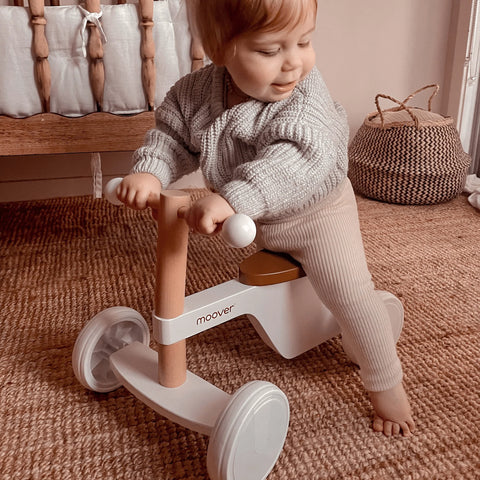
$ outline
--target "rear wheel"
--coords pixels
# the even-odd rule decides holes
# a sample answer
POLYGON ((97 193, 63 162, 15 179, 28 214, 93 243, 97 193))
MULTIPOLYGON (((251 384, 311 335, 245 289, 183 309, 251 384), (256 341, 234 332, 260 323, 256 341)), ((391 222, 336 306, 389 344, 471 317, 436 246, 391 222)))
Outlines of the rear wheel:
POLYGON ((121 386, 121 382, 117 379, 110 366, 109 356, 118 350, 136 341, 148 345, 150 341, 150 334, 148 326, 143 317, 136 311, 127 307, 118 306, 109 308, 100 312, 88 322, 78 336, 73 350, 72 359, 73 370, 78 381, 85 387, 96 392, 110 392, 121 386))

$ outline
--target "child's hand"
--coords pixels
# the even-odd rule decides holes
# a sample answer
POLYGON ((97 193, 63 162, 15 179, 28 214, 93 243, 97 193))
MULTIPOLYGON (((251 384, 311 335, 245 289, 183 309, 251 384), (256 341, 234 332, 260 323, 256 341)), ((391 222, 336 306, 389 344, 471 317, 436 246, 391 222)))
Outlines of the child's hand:
POLYGON ((224 198, 217 194, 213 194, 201 198, 195 202, 185 214, 184 217, 188 225, 194 232, 206 235, 217 234, 221 229, 222 223, 235 212, 228 202, 224 198))
POLYGON ((157 209, 159 204, 161 188, 162 188, 160 181, 153 175, 148 173, 135 173, 125 177, 119 185, 116 192, 118 197, 124 204, 133 209, 142 210, 148 207, 155 209, 157 209))

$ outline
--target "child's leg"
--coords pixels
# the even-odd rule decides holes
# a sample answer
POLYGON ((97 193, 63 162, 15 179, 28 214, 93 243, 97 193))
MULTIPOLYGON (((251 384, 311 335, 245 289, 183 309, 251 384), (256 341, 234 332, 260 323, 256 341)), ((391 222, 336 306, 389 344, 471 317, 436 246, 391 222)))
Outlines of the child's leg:
POLYGON ((367 265, 359 225, 355 198, 350 184, 347 180, 322 202, 298 216, 282 223, 261 225, 259 236, 266 248, 288 252, 300 262, 321 299, 332 312, 339 323, 342 333, 355 348, 355 354, 360 366, 360 373, 365 386, 370 394, 376 414, 374 427, 382 430, 387 434, 395 433, 400 429, 407 435, 413 427, 408 401, 402 387, 402 369, 398 358, 386 308, 376 292, 367 265), (395 391, 396 404, 391 400, 395 391))

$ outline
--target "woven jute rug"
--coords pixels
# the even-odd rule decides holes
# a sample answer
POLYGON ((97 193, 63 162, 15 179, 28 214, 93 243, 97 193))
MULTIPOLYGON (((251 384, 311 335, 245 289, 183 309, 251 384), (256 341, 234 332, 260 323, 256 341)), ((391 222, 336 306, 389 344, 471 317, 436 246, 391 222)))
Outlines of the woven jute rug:
MULTIPOLYGON (((369 263, 378 288, 392 291, 405 305, 405 326, 398 347, 405 371, 405 380, 418 426, 413 438, 388 438, 371 430, 371 408, 356 368, 348 360, 336 338, 292 360, 284 360, 262 342, 246 318, 240 318, 188 339, 188 369, 231 394, 252 379, 270 380, 285 392, 291 405, 291 422, 285 446, 269 479, 480 479, 480 215, 462 196, 450 202, 433 206, 398 206, 359 198, 359 209, 369 263)), ((149 320, 152 308, 155 254, 155 225, 147 212, 136 212, 85 197, 0 205, 0 476, 1 480, 94 479, 207 479, 206 460, 208 438, 179 426, 158 415, 122 388, 108 394, 90 393, 76 381, 71 364, 72 348, 81 329, 97 312, 114 305, 131 306, 149 320)), ((187 295, 235 277, 238 263, 254 249, 232 250, 220 240, 192 236, 188 262, 187 295)))

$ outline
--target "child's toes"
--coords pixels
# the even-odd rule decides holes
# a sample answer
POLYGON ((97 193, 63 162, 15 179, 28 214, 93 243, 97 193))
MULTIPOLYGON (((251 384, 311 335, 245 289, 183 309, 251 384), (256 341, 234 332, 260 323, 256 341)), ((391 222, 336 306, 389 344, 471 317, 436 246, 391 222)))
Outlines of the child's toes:
POLYGON ((392 436, 394 423, 390 421, 386 420, 388 421, 384 421, 384 424, 383 433, 388 437, 392 436))
POLYGON ((412 436, 414 428, 414 426, 413 422, 402 422, 400 425, 402 433, 404 437, 408 437, 412 436))
POLYGON ((377 432, 383 432, 384 426, 384 422, 382 418, 377 415, 374 416, 373 425, 373 430, 377 432))

